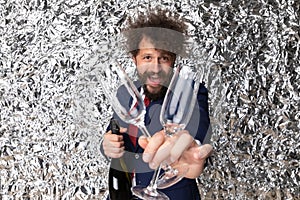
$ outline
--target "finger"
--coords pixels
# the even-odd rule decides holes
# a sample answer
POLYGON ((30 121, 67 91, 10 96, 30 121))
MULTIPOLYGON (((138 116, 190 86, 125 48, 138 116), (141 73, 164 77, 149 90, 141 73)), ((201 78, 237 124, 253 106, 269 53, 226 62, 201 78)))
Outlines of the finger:
POLYGON ((124 146, 124 144, 123 137, 121 136, 116 135, 116 136, 114 135, 110 135, 112 136, 105 136, 103 142, 103 147, 112 147, 119 148, 123 146, 124 146))
POLYGON ((112 132, 110 131, 104 135, 104 141, 117 142, 123 141, 123 135, 112 134, 112 132))
POLYGON ((150 162, 155 154, 155 153, 162 144, 163 144, 165 136, 164 131, 160 131, 155 134, 150 138, 148 143, 144 150, 143 157, 144 162, 150 162))
POLYGON ((120 158, 125 153, 124 148, 114 148, 110 149, 104 149, 104 152, 106 156, 113 158, 120 158))
POLYGON ((112 134, 112 133, 113 132, 109 131, 104 135, 103 142, 103 146, 104 154, 109 157, 116 158, 117 158, 121 157, 124 153, 124 145, 123 136, 121 135, 112 134))
POLYGON ((111 146, 109 147, 108 147, 105 149, 104 150, 110 153, 120 153, 124 151, 125 147, 124 146, 120 147, 117 147, 111 146))
POLYGON ((173 162, 174 162, 179 159, 179 158, 187 148, 191 145, 193 141, 193 137, 190 135, 188 131, 184 130, 184 131, 179 132, 179 136, 172 149, 171 148, 170 157, 170 161, 173 162))
POLYGON ((159 165, 159 164, 165 160, 170 156, 170 152, 174 144, 177 139, 177 136, 172 136, 174 137, 168 137, 165 141, 159 148, 153 158, 149 165, 151 167, 149 168, 156 169, 159 165))
POLYGON ((122 133, 126 133, 127 132, 127 128, 121 127, 120 128, 119 132, 122 133))
POLYGON ((205 144, 197 148, 196 152, 194 154, 194 158, 197 159, 202 160, 200 159, 205 159, 210 156, 213 152, 213 148, 212 145, 209 144, 205 144))
POLYGON ((124 148, 124 144, 123 140, 122 142, 113 142, 109 141, 105 143, 103 143, 103 148, 105 155, 106 155, 113 158, 122 156, 124 154, 125 146, 124 148))
POLYGON ((145 149, 148 144, 148 142, 150 138, 149 139, 147 138, 148 137, 143 136, 139 137, 139 138, 138 142, 140 146, 144 149, 145 149))
POLYGON ((111 149, 115 148, 120 149, 118 148, 123 148, 124 146, 124 141, 119 142, 109 141, 107 143, 106 141, 103 145, 104 148, 111 148, 111 149))
POLYGON ((124 152, 125 148, 123 147, 119 147, 117 148, 113 146, 103 146, 103 148, 105 155, 110 156, 112 155, 110 154, 119 154, 124 152))
MULTIPOLYGON (((104 139, 106 138, 111 141, 122 141, 123 139, 123 135, 113 134, 111 130, 108 131, 108 132, 104 134, 104 139)), ((127 128, 121 127, 120 128, 119 132, 121 133, 125 133, 127 132, 127 128)))
POLYGON ((124 154, 124 150, 123 152, 117 153, 111 153, 108 155, 107 156, 111 158, 119 158, 123 156, 124 154))

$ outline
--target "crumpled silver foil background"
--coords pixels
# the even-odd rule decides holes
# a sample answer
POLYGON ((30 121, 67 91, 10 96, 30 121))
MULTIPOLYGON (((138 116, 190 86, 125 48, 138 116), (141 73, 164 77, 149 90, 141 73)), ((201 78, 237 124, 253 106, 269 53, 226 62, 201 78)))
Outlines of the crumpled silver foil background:
POLYGON ((105 53, 105 43, 123 27, 126 16, 157 6, 178 12, 190 21, 190 33, 198 42, 198 48, 206 51, 209 58, 214 64, 204 69, 203 78, 210 92, 210 105, 213 136, 212 141, 215 151, 212 157, 213 164, 208 166, 198 180, 203 199, 300 199, 300 137, 300 95, 300 26, 299 22, 300 4, 298 0, 253 0, 243 1, 185 0, 175 3, 169 0, 153 1, 124 1, 60 0, 56 1, 36 0, 0 0, 0 166, 0 199, 105 199, 107 185, 107 170, 108 162, 99 154, 99 144, 112 112, 98 85, 89 85, 88 68, 84 64, 94 50, 101 49, 105 53))

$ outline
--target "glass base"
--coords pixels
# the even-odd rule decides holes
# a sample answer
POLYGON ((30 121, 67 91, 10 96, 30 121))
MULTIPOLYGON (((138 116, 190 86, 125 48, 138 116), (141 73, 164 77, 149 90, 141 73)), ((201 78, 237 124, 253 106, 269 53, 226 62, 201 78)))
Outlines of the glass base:
POLYGON ((187 173, 189 169, 188 165, 185 164, 178 167, 177 165, 175 170, 171 166, 167 169, 165 171, 163 174, 161 174, 157 181, 157 188, 160 189, 164 189, 169 187, 177 183, 184 178, 185 174, 187 173))
POLYGON ((168 196, 167 196, 163 193, 156 190, 150 187, 149 186, 145 188, 146 187, 139 186, 135 186, 131 188, 133 194, 142 199, 149 200, 169 200, 168 196))

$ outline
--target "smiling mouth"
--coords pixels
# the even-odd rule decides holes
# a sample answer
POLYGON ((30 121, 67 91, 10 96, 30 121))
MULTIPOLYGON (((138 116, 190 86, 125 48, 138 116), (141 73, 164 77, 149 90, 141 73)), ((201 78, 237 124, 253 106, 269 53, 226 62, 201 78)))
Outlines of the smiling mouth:
POLYGON ((158 86, 156 85, 161 85, 162 81, 162 78, 160 76, 156 75, 150 75, 152 76, 148 76, 148 84, 158 86))

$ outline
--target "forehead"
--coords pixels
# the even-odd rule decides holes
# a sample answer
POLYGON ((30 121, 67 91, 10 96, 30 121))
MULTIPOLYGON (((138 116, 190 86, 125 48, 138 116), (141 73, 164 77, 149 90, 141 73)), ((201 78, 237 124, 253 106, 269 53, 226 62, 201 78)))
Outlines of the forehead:
POLYGON ((157 48, 154 44, 149 37, 145 36, 143 36, 143 37, 139 44, 139 52, 142 53, 155 53, 153 52, 163 54, 172 55, 172 53, 166 50, 160 49, 157 48))
POLYGON ((143 36, 142 39, 139 44, 139 49, 154 49, 155 47, 155 46, 149 37, 145 36, 143 36))

